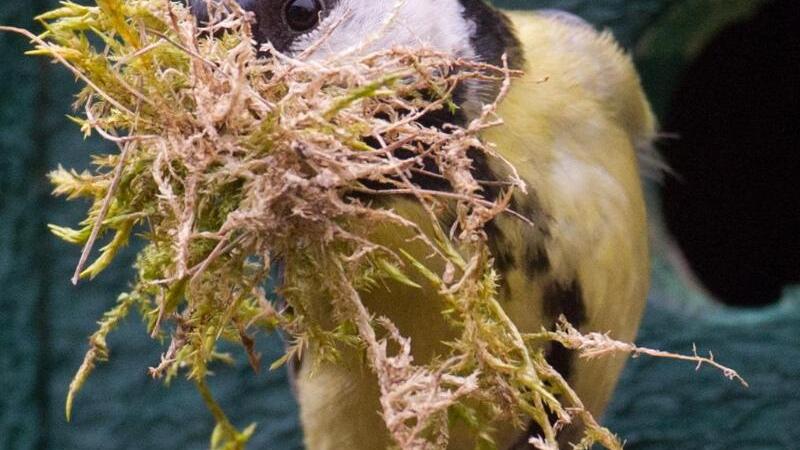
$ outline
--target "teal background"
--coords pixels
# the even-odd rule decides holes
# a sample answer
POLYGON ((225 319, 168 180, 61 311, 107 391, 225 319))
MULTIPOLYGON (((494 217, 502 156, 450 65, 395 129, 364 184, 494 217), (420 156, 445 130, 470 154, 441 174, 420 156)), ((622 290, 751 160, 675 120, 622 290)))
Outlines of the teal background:
MULTIPOLYGON (((97 280, 74 287, 68 282, 80 250, 57 241, 46 230, 46 223, 73 224, 79 219, 80 206, 50 197, 44 173, 60 164, 69 167, 85 167, 90 154, 106 150, 101 142, 83 141, 76 127, 65 119, 76 86, 67 72, 42 60, 21 56, 28 45, 21 37, 0 34, 0 364, 0 450, 57 449, 206 449, 213 421, 192 386, 181 379, 168 388, 148 378, 145 368, 156 363, 162 348, 146 336, 139 322, 132 318, 110 340, 112 361, 99 367, 76 402, 73 423, 65 423, 63 411, 66 388, 86 349, 86 340, 97 320, 131 278, 131 250, 97 280)), ((785 298, 776 305, 756 310, 737 310, 720 305, 684 283, 665 259, 666 247, 656 238, 653 290, 638 344, 687 353, 696 341, 701 351, 712 350, 720 361, 737 368, 752 386, 746 390, 707 368, 696 372, 690 364, 643 358, 631 360, 605 420, 626 441, 628 449, 800 449, 800 290, 787 290, 785 298)), ((591 0, 515 1, 496 1, 502 6, 523 8, 560 7, 610 29, 634 55, 657 111, 662 114, 680 71, 719 27, 754 8, 759 2, 752 0, 591 0)), ((295 405, 283 371, 254 375, 242 356, 235 367, 217 366, 212 388, 236 424, 260 423, 251 448, 302 449, 295 405)), ((54 0, 0 3, 0 23, 36 29, 30 18, 54 6, 54 0)), ((275 337, 263 337, 258 344, 267 361, 276 358, 282 347, 275 337)))

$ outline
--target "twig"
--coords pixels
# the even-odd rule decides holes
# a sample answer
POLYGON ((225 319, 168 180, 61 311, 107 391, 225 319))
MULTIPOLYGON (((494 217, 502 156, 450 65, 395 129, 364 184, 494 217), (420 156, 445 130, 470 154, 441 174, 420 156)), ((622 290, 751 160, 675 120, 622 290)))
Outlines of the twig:
MULTIPOLYGON (((645 355, 653 357, 687 361, 696 363, 696 370, 700 369, 702 365, 706 364, 721 371, 726 378, 738 381, 743 387, 749 387, 748 383, 734 370, 717 362, 714 357, 713 353, 709 352, 709 357, 704 357, 699 355, 695 344, 693 344, 693 354, 689 356, 643 347, 613 339, 609 335, 595 332, 582 334, 569 323, 562 315, 559 319, 557 330, 553 332, 544 332, 538 336, 556 340, 566 347, 580 351, 582 357, 590 359, 604 356, 610 353, 628 353, 634 356, 645 355)), ((532 335, 528 338, 532 338, 538 335, 532 335)))
POLYGON ((129 142, 121 146, 121 151, 119 156, 119 160, 114 170, 112 180, 96 218, 89 238, 84 246, 78 263, 71 281, 73 285, 77 285, 80 279, 84 267, 88 259, 92 249, 98 237, 104 221, 107 215, 120 181, 128 153, 133 143, 129 142))

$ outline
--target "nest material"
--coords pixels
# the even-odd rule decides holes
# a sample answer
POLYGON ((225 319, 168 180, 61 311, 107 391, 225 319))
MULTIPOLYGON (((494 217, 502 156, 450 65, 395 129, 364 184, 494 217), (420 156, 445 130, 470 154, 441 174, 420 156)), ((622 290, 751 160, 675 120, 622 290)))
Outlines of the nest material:
POLYGON ((478 135, 501 121, 493 114, 515 74, 508 69, 465 61, 424 49, 391 49, 362 56, 356 49, 326 61, 311 61, 303 54, 291 57, 268 48, 271 58, 260 58, 252 40, 250 17, 233 1, 209 2, 210 23, 200 28, 186 6, 163 0, 98 0, 93 8, 68 2, 39 18, 48 31, 34 39, 38 49, 30 53, 49 56, 69 68, 86 85, 75 101, 85 117, 74 119, 87 136, 95 132, 118 146, 119 152, 94 158, 94 169, 81 173, 60 169, 50 174, 57 194, 91 199, 92 205, 80 229, 51 226, 57 235, 84 248, 74 281, 99 275, 136 230, 146 244, 136 260, 137 277, 132 286, 105 315, 69 391, 66 412, 97 362, 109 357, 105 338, 132 309, 140 311, 152 336, 171 336, 171 343, 151 375, 169 380, 183 370, 194 381, 217 421, 212 448, 243 448, 254 427, 238 432, 212 398, 205 381, 210 363, 230 358, 215 351, 220 338, 241 344, 255 369, 261 364, 251 336, 259 329, 284 329, 293 344, 278 366, 314 342, 317 357, 336 360, 341 344, 363 349, 380 385, 383 418, 399 449, 445 448, 448 434, 448 413, 456 412, 474 427, 482 443, 491 448, 487 427, 499 418, 523 423, 533 418, 544 432, 530 443, 539 448, 556 448, 557 429, 577 416, 587 427, 582 449, 597 442, 608 448, 621 448, 619 441, 591 417, 567 383, 544 359, 541 342, 552 340, 577 349, 586 343, 566 323, 560 332, 522 336, 497 302, 495 280, 483 226, 499 214, 513 214, 507 207, 513 191, 526 188, 509 165, 502 195, 487 200, 481 181, 474 178, 469 150, 503 162, 478 135), (387 318, 374 318, 362 303, 358 291, 387 279, 410 284, 410 272, 418 272, 438 287, 460 336, 450 344, 451 354, 429 366, 414 364, 409 342, 387 318), (465 127, 431 128, 419 123, 424 114, 454 106, 449 98, 456 87, 469 80, 496 84, 498 99, 465 127), (381 223, 405 228, 445 265, 439 273, 412 256, 371 241, 370 228, 381 223), (363 202, 364 195, 413 197, 429 214, 428 224, 413 223, 380 202, 363 202), (263 287, 277 261, 285 269, 282 290, 290 309, 270 302, 263 287), (438 178, 450 186, 446 191, 425 190, 413 181, 419 175, 438 178), (328 302, 336 315, 333 328, 314 314, 316 302, 328 302), (447 209, 455 218, 452 228, 443 231, 436 215, 447 209), (86 265, 96 241, 111 235, 92 264, 86 265))

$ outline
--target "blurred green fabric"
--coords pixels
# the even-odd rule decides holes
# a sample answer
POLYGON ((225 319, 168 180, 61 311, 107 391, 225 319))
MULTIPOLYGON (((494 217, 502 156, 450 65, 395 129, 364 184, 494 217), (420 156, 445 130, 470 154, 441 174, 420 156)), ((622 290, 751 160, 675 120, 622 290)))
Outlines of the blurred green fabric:
MULTIPOLYGON (((110 339, 111 360, 96 371, 76 401, 72 424, 64 420, 64 399, 70 379, 80 363, 96 321, 130 279, 131 249, 97 280, 74 287, 68 282, 80 250, 59 242, 47 232, 46 223, 73 224, 79 219, 80 206, 50 197, 45 173, 59 164, 77 168, 86 167, 90 155, 107 150, 103 142, 83 140, 77 128, 65 118, 77 86, 66 71, 43 60, 22 56, 29 44, 18 36, 0 35, 0 283, 0 450, 57 449, 205 449, 214 423, 192 386, 181 379, 168 388, 149 378, 145 369, 157 362, 162 348, 147 337, 141 324, 132 319, 110 339)), ((629 449, 800 449, 800 290, 790 291, 779 304, 758 310, 740 310, 723 307, 684 285, 662 255, 664 248, 656 243, 653 291, 638 344, 683 353, 690 352, 695 341, 703 353, 711 349, 720 361, 740 370, 752 386, 746 390, 706 367, 697 372, 687 363, 639 358, 630 362, 606 419, 608 425, 625 440, 629 449)), ((515 8, 558 8, 569 10, 602 27, 610 27, 623 44, 634 52, 657 111, 663 113, 680 71, 714 30, 757 6, 755 0, 497 0, 498 5, 515 8)), ((254 375, 241 354, 235 367, 217 366, 212 388, 237 425, 260 424, 250 448, 291 450, 303 448, 296 409, 284 371, 254 375)), ((0 24, 37 29, 31 18, 57 4, 51 0, 0 3, 0 24)), ((282 350, 277 337, 263 337, 257 342, 266 362, 276 358, 282 350)))

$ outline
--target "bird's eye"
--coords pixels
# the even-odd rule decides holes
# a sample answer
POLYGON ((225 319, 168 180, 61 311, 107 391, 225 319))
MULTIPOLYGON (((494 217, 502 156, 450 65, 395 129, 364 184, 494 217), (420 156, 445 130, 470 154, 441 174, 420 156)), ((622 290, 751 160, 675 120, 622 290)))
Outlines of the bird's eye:
POLYGON ((323 6, 320 0, 290 0, 285 3, 283 14, 286 23, 293 31, 300 32, 307 31, 314 27, 320 21, 320 16, 323 6))

